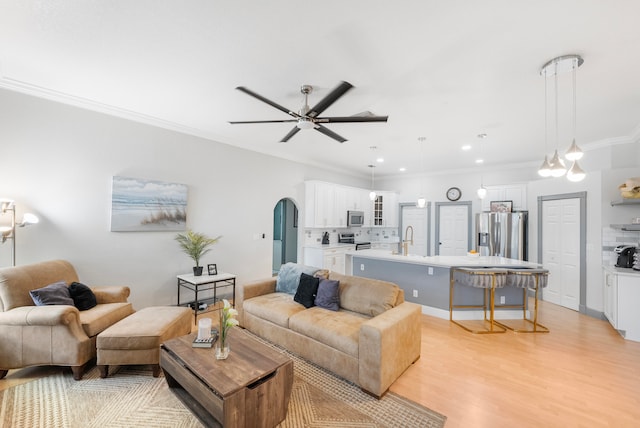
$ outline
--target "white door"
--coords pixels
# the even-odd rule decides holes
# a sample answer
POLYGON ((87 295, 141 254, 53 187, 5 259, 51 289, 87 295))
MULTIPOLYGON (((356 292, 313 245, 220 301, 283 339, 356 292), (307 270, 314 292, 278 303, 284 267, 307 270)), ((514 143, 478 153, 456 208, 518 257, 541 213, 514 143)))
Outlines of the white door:
POLYGON ((413 237, 414 245, 408 248, 410 254, 413 254, 425 256, 427 255, 428 238, 427 227, 427 209, 413 206, 402 206, 402 225, 403 229, 401 237, 404 241, 406 238, 405 234, 408 226, 412 226, 414 232, 413 237))
POLYGON ((439 251, 436 247, 437 254, 445 256, 459 256, 466 255, 469 250, 468 234, 469 222, 467 205, 441 205, 439 208, 439 242, 435 244, 439 246, 439 251))
POLYGON ((543 248, 542 263, 545 268, 549 270, 548 286, 543 290, 543 300, 575 310, 579 310, 580 290, 580 200, 577 198, 542 201, 542 242, 543 248))

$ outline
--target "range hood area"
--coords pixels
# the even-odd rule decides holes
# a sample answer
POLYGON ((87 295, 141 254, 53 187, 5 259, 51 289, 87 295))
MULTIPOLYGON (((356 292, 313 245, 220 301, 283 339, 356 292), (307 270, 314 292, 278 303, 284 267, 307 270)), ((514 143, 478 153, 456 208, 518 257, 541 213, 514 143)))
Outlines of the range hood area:
POLYGON ((625 231, 640 231, 640 224, 612 224, 609 226, 613 229, 625 231))

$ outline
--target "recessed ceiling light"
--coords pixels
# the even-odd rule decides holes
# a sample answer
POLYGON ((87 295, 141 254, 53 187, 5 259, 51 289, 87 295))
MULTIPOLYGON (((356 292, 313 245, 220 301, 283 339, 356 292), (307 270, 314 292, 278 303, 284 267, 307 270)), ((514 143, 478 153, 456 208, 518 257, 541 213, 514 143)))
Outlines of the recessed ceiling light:
POLYGON ((404 167, 400 167, 399 170, 401 172, 405 172, 406 170, 406 168, 404 167))
POLYGON ((384 158, 380 157, 375 160, 379 163, 383 163, 384 162, 384 158))
POLYGON ((464 151, 467 151, 471 149, 471 145, 467 144, 465 145, 464 145, 460 148, 464 151))
POLYGON ((475 163, 480 164, 481 164, 485 161, 482 159, 477 159, 476 158, 475 163))

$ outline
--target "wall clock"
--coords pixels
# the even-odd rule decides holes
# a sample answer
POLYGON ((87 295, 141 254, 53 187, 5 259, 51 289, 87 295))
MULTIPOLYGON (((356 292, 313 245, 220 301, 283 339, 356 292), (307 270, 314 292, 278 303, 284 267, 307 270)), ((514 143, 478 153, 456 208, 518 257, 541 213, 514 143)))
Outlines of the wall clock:
POLYGON ((452 187, 448 189, 446 193, 446 197, 451 201, 456 201, 460 199, 461 195, 461 190, 456 187, 452 187))

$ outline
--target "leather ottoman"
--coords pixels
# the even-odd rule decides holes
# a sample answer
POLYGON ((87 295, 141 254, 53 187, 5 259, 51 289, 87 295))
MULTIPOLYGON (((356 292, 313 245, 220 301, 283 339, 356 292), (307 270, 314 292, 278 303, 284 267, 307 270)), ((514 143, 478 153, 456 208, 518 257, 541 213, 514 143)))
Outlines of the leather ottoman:
POLYGON ((103 379, 108 376, 108 366, 113 365, 153 365, 153 376, 158 377, 160 373, 160 345, 166 340, 190 333, 193 321, 191 309, 184 307, 165 306, 161 307, 148 307, 136 312, 107 328, 97 336, 97 365, 100 371, 100 375, 103 379))

